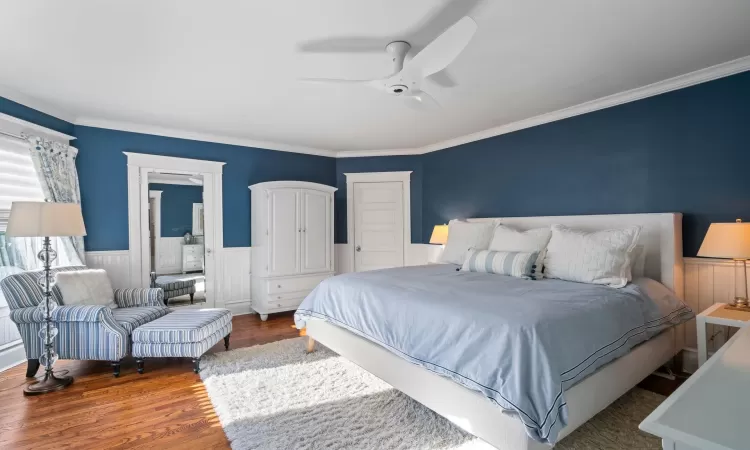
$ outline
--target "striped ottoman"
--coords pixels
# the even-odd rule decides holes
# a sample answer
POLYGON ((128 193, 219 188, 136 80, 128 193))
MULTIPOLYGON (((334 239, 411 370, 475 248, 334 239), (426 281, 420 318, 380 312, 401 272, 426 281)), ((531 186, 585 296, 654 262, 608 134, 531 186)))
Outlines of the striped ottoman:
POLYGON ((201 356, 223 338, 225 349, 229 350, 229 339, 232 328, 232 313, 227 309, 220 309, 192 309, 178 310, 136 328, 132 333, 132 354, 136 359, 138 373, 142 374, 144 370, 144 359, 148 357, 187 357, 192 358, 194 366, 194 372, 198 373, 201 356))
POLYGON ((190 295, 190 303, 193 304, 196 287, 195 289, 196 280, 192 279, 188 280, 161 282, 154 281, 155 287, 162 288, 164 292, 164 304, 168 306, 169 299, 178 297, 184 295, 190 295))

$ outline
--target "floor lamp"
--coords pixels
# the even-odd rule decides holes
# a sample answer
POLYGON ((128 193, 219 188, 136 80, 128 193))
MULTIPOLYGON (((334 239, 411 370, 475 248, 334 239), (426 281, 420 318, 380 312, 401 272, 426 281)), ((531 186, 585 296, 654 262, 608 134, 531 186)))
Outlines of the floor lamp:
POLYGON ((57 327, 52 323, 51 312, 59 306, 52 296, 51 291, 54 285, 54 278, 50 276, 51 263, 57 258, 56 252, 51 246, 50 237, 82 236, 86 234, 81 211, 80 205, 69 203, 37 202, 13 202, 6 232, 8 237, 43 237, 43 247, 37 256, 43 262, 44 271, 37 281, 44 291, 45 300, 37 306, 44 313, 45 321, 38 334, 44 345, 44 350, 39 359, 41 364, 45 366, 44 379, 28 385, 24 389, 24 395, 36 395, 64 389, 74 381, 72 376, 56 376, 53 367, 58 358, 53 343, 58 333, 57 327))

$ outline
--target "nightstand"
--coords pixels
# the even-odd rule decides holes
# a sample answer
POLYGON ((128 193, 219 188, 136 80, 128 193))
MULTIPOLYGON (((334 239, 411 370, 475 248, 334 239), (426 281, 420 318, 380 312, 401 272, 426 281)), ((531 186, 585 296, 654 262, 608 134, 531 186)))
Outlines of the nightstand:
POLYGON ((705 363, 707 359, 706 325, 709 324, 742 328, 747 327, 750 323, 750 311, 734 310, 725 308, 726 303, 716 303, 696 316, 698 355, 698 363, 699 367, 705 363))

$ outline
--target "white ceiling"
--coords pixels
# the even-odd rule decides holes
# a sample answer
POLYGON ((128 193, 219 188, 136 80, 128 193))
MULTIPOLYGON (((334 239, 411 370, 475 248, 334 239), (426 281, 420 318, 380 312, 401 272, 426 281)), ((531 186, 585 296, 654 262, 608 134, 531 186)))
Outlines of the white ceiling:
POLYGON ((289 148, 302 147, 342 152, 423 147, 519 121, 750 55, 750 1, 746 0, 530 0, 453 0, 308 1, 304 0, 224 1, 179 0, 110 2, 91 0, 15 0, 3 2, 0 18, 0 83, 4 90, 54 106, 78 123, 137 130, 139 124, 238 140, 262 141, 289 148), (467 12, 477 21, 478 31, 466 49, 447 70, 433 77, 425 87, 444 107, 431 113, 413 111, 389 96, 363 87, 304 84, 298 77, 336 77, 373 78, 388 75, 393 66, 381 48, 391 41, 407 39, 418 50, 467 12))

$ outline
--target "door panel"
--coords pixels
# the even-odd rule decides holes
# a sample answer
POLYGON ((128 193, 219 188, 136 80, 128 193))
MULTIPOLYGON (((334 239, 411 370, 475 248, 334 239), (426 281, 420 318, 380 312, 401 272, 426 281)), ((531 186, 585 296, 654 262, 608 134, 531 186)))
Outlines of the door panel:
POLYGON ((268 208, 269 258, 269 265, 268 270, 270 275, 287 275, 300 273, 300 257, 299 252, 301 231, 299 213, 299 189, 274 189, 269 191, 268 198, 269 204, 268 208))
POLYGON ((302 263, 301 271, 305 273, 331 271, 331 241, 331 203, 329 194, 317 191, 301 189, 302 203, 302 263))
POLYGON ((354 183, 354 221, 355 271, 361 271, 404 266, 404 261, 403 184, 399 182, 378 182, 376 183, 354 183))

